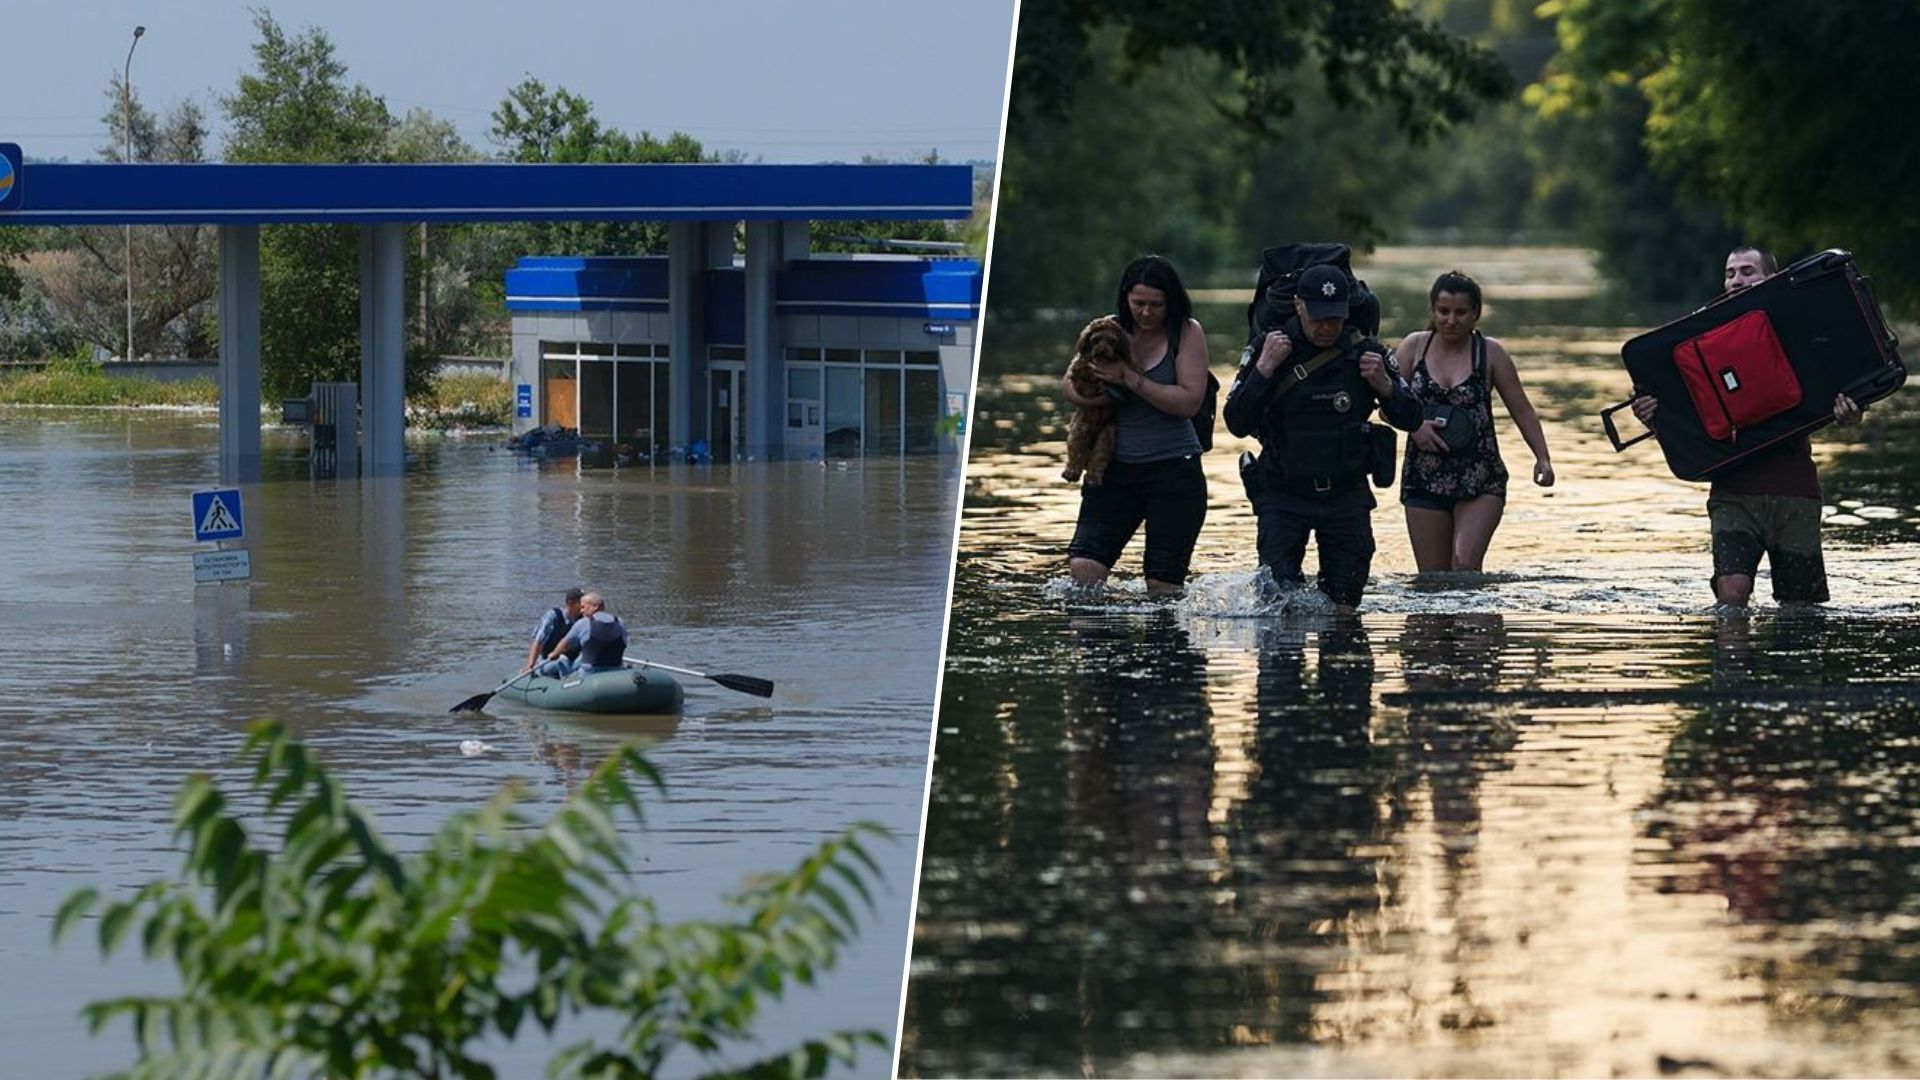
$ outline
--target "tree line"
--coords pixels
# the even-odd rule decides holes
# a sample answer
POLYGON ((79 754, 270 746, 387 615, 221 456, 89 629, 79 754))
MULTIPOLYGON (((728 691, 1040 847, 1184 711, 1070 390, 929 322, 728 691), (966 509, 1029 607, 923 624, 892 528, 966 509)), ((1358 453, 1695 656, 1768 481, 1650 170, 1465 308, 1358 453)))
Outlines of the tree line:
POLYGON ((1649 305, 1691 304, 1714 290, 1711 269, 1735 241, 1759 242, 1787 258, 1832 246, 1854 250, 1896 312, 1920 312, 1920 211, 1901 195, 1917 149, 1887 103, 1907 100, 1920 85, 1903 43, 1920 39, 1920 9, 1912 5, 1806 5, 1722 0, 1436 0, 1412 7, 1392 0, 1303 0, 1287 4, 1220 4, 1200 0, 1030 0, 1022 5, 990 297, 996 319, 1103 303, 1117 268, 1142 251, 1165 253, 1201 284, 1250 285, 1261 247, 1289 240, 1343 239, 1358 248, 1415 237, 1487 242, 1575 242, 1596 249, 1602 273, 1627 296, 1649 305))
MULTIPOLYGON (((322 28, 291 32, 264 11, 255 12, 254 65, 218 103, 229 129, 219 160, 235 163, 403 163, 500 161, 530 163, 743 162, 741 153, 711 151, 689 133, 631 133, 601 122, 587 98, 529 76, 507 91, 491 116, 489 154, 466 142, 451 123, 420 107, 398 115, 372 90, 353 80, 322 28)), ((133 342, 125 341, 126 261, 120 228, 0 228, 0 360, 91 353, 209 358, 217 354, 217 235, 213 226, 138 227, 132 229, 133 342)), ((525 254, 632 255, 665 251, 666 226, 657 222, 531 222, 415 225, 407 262, 408 392, 420 390, 436 355, 505 355, 509 341, 503 274, 525 254)), ((269 397, 301 393, 315 380, 356 380, 359 361, 359 231, 349 225, 278 225, 261 229, 262 387, 269 397)), ((141 162, 191 163, 212 160, 205 112, 190 100, 157 115, 135 95, 125 113, 118 74, 106 89, 104 160, 141 162)), ((963 223, 930 222, 815 223, 817 249, 854 250, 868 237, 946 241, 981 239, 963 223)))

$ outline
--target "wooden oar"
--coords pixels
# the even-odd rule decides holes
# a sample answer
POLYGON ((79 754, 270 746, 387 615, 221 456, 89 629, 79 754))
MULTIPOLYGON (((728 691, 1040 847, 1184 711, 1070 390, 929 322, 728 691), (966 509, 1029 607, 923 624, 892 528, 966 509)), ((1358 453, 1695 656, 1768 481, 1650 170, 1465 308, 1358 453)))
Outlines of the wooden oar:
POLYGON ((449 711, 453 713, 464 711, 477 711, 483 708, 492 697, 523 677, 531 673, 532 669, 528 669, 517 674, 490 691, 472 696, 453 706, 449 711))
POLYGON ((733 690, 769 699, 774 692, 774 683, 767 679, 741 674, 709 674, 650 661, 626 659, 625 663, 635 666, 656 668, 708 680, 733 690))

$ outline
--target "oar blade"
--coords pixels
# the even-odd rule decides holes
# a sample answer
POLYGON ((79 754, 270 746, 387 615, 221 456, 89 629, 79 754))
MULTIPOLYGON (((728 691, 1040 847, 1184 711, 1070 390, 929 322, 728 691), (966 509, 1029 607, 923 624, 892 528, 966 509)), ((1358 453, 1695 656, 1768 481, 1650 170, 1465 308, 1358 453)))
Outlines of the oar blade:
POLYGON ((494 695, 497 691, 490 691, 474 695, 462 701, 451 708, 450 713, 481 710, 494 695))
POLYGON ((769 699, 774 693, 773 681, 748 675, 736 674, 715 674, 707 676, 710 680, 722 686, 744 693, 769 699))

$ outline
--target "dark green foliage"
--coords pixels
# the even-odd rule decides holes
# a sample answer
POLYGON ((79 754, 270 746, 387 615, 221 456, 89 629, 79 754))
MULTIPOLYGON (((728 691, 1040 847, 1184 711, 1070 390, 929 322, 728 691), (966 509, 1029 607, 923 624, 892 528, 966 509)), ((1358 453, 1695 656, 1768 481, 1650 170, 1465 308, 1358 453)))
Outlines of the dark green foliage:
POLYGON ((1507 95, 1513 85, 1506 69, 1493 54, 1390 0, 1296 0, 1290 3, 1220 3, 1207 0, 1032 0, 1022 5, 1013 77, 1013 106, 1018 112, 1061 115, 1093 68, 1100 30, 1117 29, 1122 54, 1130 70, 1153 68, 1187 49, 1220 62, 1238 77, 1213 98, 1219 108, 1247 130, 1267 136, 1281 131, 1297 100, 1296 69, 1315 68, 1324 75, 1329 99, 1340 109, 1375 103, 1390 106, 1400 128, 1417 139, 1468 118, 1481 103, 1507 95))
POLYGON ((1542 165, 1542 172, 1565 184, 1580 207, 1577 229, 1581 240, 1598 250, 1601 273, 1632 300, 1655 309, 1648 314, 1656 320, 1675 315, 1711 298, 1721 288, 1721 267, 1727 253, 1742 237, 1712 202, 1687 193, 1671 178, 1653 169, 1641 139, 1647 112, 1644 102, 1628 88, 1604 88, 1580 115, 1559 114, 1543 121, 1544 133, 1561 152, 1560 162, 1542 165))
POLYGON ((205 775, 188 780, 175 806, 176 831, 187 853, 182 874, 112 902, 86 888, 66 899, 54 920, 57 938, 92 913, 103 953, 136 936, 146 957, 172 961, 183 983, 179 996, 128 996, 87 1006, 95 1030, 121 1017, 132 1021, 141 1057, 133 1076, 385 1075, 491 1077, 496 1071, 479 1056, 483 1039, 511 1039, 531 1024, 552 1033, 564 1019, 590 1013, 612 1016, 617 1033, 568 1045, 549 1066, 555 1076, 654 1076, 670 1058, 680 1072, 711 1062, 719 1075, 810 1077, 886 1041, 876 1033, 836 1033, 754 1062, 751 1030, 761 1002, 830 968, 853 933, 880 869, 864 847, 880 830, 863 825, 825 843, 790 874, 772 876, 735 899, 730 919, 671 924, 622 887, 630 869, 619 818, 641 819, 641 796, 660 779, 636 750, 619 751, 542 827, 521 816, 512 787, 478 808, 453 813, 422 851, 404 856, 392 850, 311 753, 274 724, 256 724, 246 750, 257 759, 250 788, 283 835, 277 849, 257 844, 248 817, 205 775))
MULTIPOLYGON (((9 304, 20 299, 22 292, 22 280, 13 261, 33 250, 32 235, 29 230, 17 228, 0 228, 0 305, 9 304)), ((0 323, 4 323, 4 316, 0 316, 0 323)))
POLYGON ((1773 247, 1785 259, 1826 247, 1849 247, 1881 282, 1885 298, 1906 312, 1920 310, 1920 206, 1905 196, 1920 160, 1920 142, 1903 133, 1899 104, 1920 96, 1920 77, 1906 44, 1920 39, 1920 8, 1910 3, 1825 5, 1717 0, 1557 0, 1561 50, 1549 88, 1575 105, 1597 99, 1610 87, 1627 85, 1646 102, 1644 139, 1651 164, 1693 196, 1718 204, 1748 239, 1773 247))
POLYGON ((1420 192, 1409 147, 1463 119, 1479 104, 1504 96, 1512 84, 1503 64, 1492 54, 1386 3, 1215 4, 1202 2, 1093 4, 1074 0, 1047 0, 1022 8, 990 293, 996 315, 1015 315, 1054 306, 1086 311, 1107 305, 1114 277, 1130 258, 1149 251, 1165 254, 1185 271, 1189 285, 1250 282, 1262 246, 1289 240, 1345 240, 1364 249, 1406 212, 1420 192))
POLYGON ((253 48, 258 70, 241 76, 235 94, 223 99, 230 127, 226 159, 233 162, 349 163, 379 161, 393 120, 383 100, 359 84, 347 85, 345 64, 337 59, 331 41, 317 27, 291 38, 266 11, 255 11, 255 24, 262 38, 253 48))
POLYGON ((1145 251, 1163 254, 1181 268, 1191 286, 1203 268, 1240 262, 1252 266, 1258 243, 1234 235, 1234 208, 1243 202, 1250 179, 1240 157, 1246 139, 1209 108, 1208 100, 1232 79, 1219 65, 1190 55, 1128 80, 1116 72, 1118 43, 1110 36, 1078 84, 1082 92, 1060 115, 1022 109, 1010 117, 995 234, 990 302, 995 319, 1059 305, 1091 314, 1110 306, 1120 268, 1145 251))

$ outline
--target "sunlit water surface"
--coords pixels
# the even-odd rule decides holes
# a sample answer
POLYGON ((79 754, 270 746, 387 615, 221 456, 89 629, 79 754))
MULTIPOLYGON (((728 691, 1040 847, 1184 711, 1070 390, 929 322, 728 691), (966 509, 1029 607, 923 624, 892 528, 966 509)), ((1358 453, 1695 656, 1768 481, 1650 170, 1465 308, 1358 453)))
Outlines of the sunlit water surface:
MULTIPOLYGON (((453 809, 478 805, 512 779, 524 782, 528 813, 543 820, 621 739, 641 739, 670 787, 633 840, 640 889, 670 918, 709 917, 754 874, 794 867, 816 843, 861 819, 886 825, 897 838, 876 848, 886 874, 860 940, 820 991, 802 988, 761 1025, 769 1048, 848 1027, 894 1032, 960 469, 953 459, 621 469, 515 459, 494 436, 412 443, 406 476, 362 482, 309 479, 291 434, 269 431, 266 479, 243 492, 254 582, 195 587, 189 492, 217 485, 216 429, 209 415, 0 410, 0 627, 9 646, 0 655, 0 1076, 76 1076, 126 1065, 131 1045, 124 1029, 89 1038, 78 1011, 89 1000, 170 986, 170 972, 124 957, 102 964, 89 927, 55 950, 48 937, 61 898, 83 884, 120 892, 178 870, 183 852, 168 838, 172 797, 189 772, 228 769, 249 720, 277 716, 308 740, 399 847, 417 848, 453 809), (575 718, 526 710, 496 698, 484 714, 448 715, 450 705, 497 685, 523 657, 534 619, 575 582, 603 591, 633 631, 632 654, 706 672, 741 672, 776 681, 770 702, 689 678, 683 719, 575 718), (491 748, 471 758, 460 749, 470 739, 491 748)), ((504 1076, 540 1076, 553 1045, 529 1037, 490 1055, 504 1076)), ((888 1052, 868 1050, 859 1074, 886 1075, 888 1052)))
MULTIPOLYGON (((1137 538, 1104 596, 1068 589, 1061 560, 1079 500, 1059 478, 1064 424, 1055 373, 1065 351, 989 334, 969 472, 903 1046, 903 1073, 1373 1076, 1914 1075, 1920 1054, 1920 468, 1920 412, 1910 389, 1871 410, 1863 427, 1815 437, 1827 499, 1826 551, 1834 601, 1817 612, 1781 611, 1764 570, 1750 617, 1712 609, 1703 487, 1672 480, 1651 443, 1615 455, 1596 415, 1627 392, 1618 343, 1656 320, 1585 295, 1577 253, 1390 252, 1368 272, 1387 295, 1389 333, 1414 329, 1430 273, 1459 264, 1489 285, 1488 331, 1506 340, 1545 424, 1560 482, 1549 491, 1525 483, 1530 457, 1503 411, 1498 422, 1514 485, 1484 574, 1416 580, 1396 497, 1382 492, 1373 581, 1359 617, 1261 606, 1253 588, 1254 526, 1232 465, 1242 445, 1223 431, 1207 462, 1211 504, 1187 598, 1154 603, 1139 588, 1137 538)), ((1223 382, 1244 307, 1203 307, 1223 382)))

